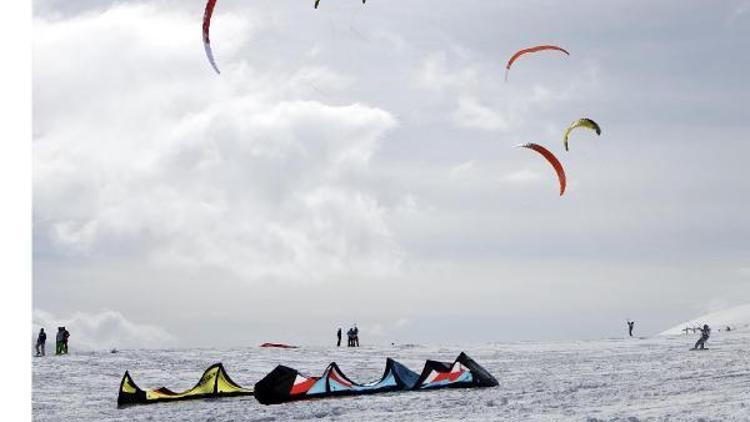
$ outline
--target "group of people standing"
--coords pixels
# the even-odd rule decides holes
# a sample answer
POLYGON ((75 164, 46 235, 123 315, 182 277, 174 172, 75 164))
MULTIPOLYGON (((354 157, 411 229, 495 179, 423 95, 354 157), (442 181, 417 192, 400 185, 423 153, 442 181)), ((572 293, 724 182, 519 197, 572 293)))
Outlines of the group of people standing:
MULTIPOLYGON (((348 330, 347 333, 348 340, 347 345, 349 347, 360 347, 358 335, 359 331, 356 324, 348 330)), ((337 347, 341 347, 342 333, 342 329, 338 327, 337 336, 337 347)))
MULTIPOLYGON (((56 335, 56 342, 55 355, 68 354, 68 342, 70 335, 69 331, 64 327, 58 327, 58 331, 56 335)), ((46 352, 45 350, 47 337, 43 327, 41 328, 36 340, 36 356, 45 356, 46 352)))

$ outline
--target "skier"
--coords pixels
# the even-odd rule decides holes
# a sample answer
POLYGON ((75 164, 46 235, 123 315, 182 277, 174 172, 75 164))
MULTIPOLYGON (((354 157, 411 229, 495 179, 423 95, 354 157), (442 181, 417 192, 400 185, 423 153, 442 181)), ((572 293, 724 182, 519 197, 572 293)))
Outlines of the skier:
POLYGON ((695 344, 694 348, 692 349, 694 350, 698 349, 700 345, 700 349, 705 349, 705 343, 708 339, 710 336, 710 327, 706 324, 704 324, 702 328, 700 328, 701 333, 701 337, 699 339, 695 344))
POLYGON ((36 356, 45 356, 46 334, 44 330, 44 328, 41 328, 39 333, 38 336, 36 344, 36 356))
POLYGON ((342 335, 342 330, 339 326, 337 333, 337 347, 340 347, 342 335))
POLYGON ((632 337, 633 337, 633 330, 635 322, 633 321, 629 321, 629 320, 627 321, 629 332, 629 336, 632 337))

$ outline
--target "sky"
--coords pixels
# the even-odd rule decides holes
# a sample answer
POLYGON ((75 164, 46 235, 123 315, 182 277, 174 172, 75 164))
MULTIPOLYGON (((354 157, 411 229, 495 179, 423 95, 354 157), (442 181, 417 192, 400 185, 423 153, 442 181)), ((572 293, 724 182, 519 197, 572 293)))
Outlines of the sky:
POLYGON ((622 336, 628 319, 636 320, 636 332, 651 335, 697 315, 750 302, 750 184, 745 157, 750 153, 750 1, 577 2, 473 0, 461 1, 323 0, 316 11, 311 0, 219 0, 214 13, 210 38, 220 75, 211 69, 200 41, 204 1, 34 0, 33 28, 33 328, 66 325, 81 347, 235 347, 271 341, 299 344, 330 344, 338 327, 360 326, 362 344, 482 342, 622 336), (560 158, 568 174, 568 190, 560 198, 554 172, 538 154, 513 146, 530 141, 544 145, 560 158), (505 63, 516 50, 538 44, 559 44, 572 54, 546 52, 520 58, 504 81, 505 63), (573 133, 569 153, 562 148, 562 133, 572 120, 589 116, 603 127, 599 137, 583 129, 573 133))

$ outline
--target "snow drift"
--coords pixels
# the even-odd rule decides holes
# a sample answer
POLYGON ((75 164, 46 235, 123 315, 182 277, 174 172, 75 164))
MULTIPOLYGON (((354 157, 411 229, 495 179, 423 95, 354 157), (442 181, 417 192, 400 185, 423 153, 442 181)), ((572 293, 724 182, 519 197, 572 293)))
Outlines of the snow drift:
POLYGON ((721 329, 722 331, 728 326, 734 329, 744 329, 750 327, 750 304, 746 304, 721 311, 707 314, 683 323, 677 325, 667 330, 663 331, 660 335, 678 335, 683 334, 685 327, 697 327, 707 323, 715 332, 721 329))

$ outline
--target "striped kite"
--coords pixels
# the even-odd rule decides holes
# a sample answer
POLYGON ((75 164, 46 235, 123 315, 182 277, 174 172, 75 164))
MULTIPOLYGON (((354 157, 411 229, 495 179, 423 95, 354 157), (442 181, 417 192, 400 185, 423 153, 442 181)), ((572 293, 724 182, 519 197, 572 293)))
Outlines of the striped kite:
POLYGON ((560 188, 560 196, 563 196, 566 186, 566 177, 565 172, 561 164, 554 154, 544 147, 540 145, 533 143, 528 143, 524 144, 516 145, 516 147, 521 147, 530 149, 535 151, 542 155, 552 166, 555 170, 557 174, 559 180, 560 188))
POLYGON ((564 49, 560 47, 552 45, 540 45, 517 51, 509 60, 506 66, 505 80, 507 81, 509 71, 513 63, 520 57, 525 54, 548 50, 554 50, 562 52, 566 54, 566 55, 570 55, 570 53, 564 49))
POLYGON ((572 123, 565 131, 564 136, 564 142, 565 150, 568 151, 569 149, 568 142, 570 133, 575 129, 579 127, 582 127, 590 129, 596 132, 597 135, 601 135, 601 131, 600 127, 597 123, 592 120, 588 118, 581 118, 572 123))

